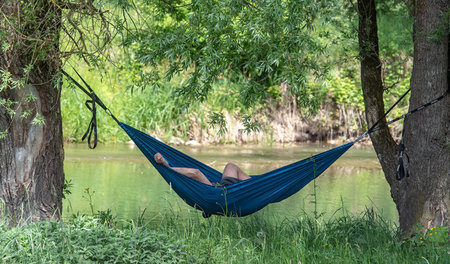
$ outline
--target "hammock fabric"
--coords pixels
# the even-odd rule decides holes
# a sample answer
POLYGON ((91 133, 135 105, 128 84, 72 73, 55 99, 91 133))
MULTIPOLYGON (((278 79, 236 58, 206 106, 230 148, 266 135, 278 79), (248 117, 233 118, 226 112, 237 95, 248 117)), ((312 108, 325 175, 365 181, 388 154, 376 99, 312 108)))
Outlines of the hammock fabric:
POLYGON ((160 152, 172 167, 183 167, 199 169, 211 182, 220 182, 222 173, 138 130, 119 121, 119 124, 136 144, 141 151, 173 189, 186 203, 193 207, 203 211, 203 216, 208 217, 212 214, 234 216, 244 216, 255 212, 269 204, 281 201, 297 192, 323 172, 355 143, 349 143, 314 156, 274 170, 261 175, 251 175, 251 179, 224 187, 214 187, 197 181, 183 175, 166 166, 156 163, 153 155, 160 152))

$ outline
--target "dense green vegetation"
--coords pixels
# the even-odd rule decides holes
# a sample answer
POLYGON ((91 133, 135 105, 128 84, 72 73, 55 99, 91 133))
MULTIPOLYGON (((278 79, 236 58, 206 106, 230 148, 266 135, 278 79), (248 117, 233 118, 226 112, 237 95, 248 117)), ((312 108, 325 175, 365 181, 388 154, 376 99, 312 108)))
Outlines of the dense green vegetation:
MULTIPOLYGON (((269 114, 275 112, 291 112, 305 121, 322 122, 320 130, 330 129, 334 135, 349 136, 342 131, 354 131, 353 136, 365 130, 363 114, 364 109, 359 76, 358 47, 356 41, 357 18, 352 6, 346 2, 336 2, 326 8, 317 6, 321 11, 309 9, 301 10, 293 9, 311 16, 308 29, 304 29, 305 22, 272 11, 286 8, 275 3, 256 12, 252 8, 235 5, 226 8, 226 1, 217 6, 198 6, 194 16, 187 7, 174 8, 173 13, 165 14, 167 5, 151 4, 139 6, 142 10, 152 11, 154 16, 142 23, 144 18, 132 12, 126 22, 134 21, 142 30, 135 34, 130 33, 114 42, 111 59, 116 61, 115 67, 100 59, 93 60, 90 67, 74 59, 65 66, 70 73, 70 65, 76 67, 120 120, 141 129, 167 139, 173 136, 212 142, 236 141, 237 135, 220 136, 213 139, 208 135, 236 130, 230 120, 244 120, 245 129, 263 128, 257 140, 270 141, 276 120, 269 114), (235 56, 235 46, 246 45, 259 48, 248 50, 242 47, 242 54, 235 56), (218 52, 215 62, 203 61, 210 59, 207 54, 218 52), (257 36, 265 31, 269 33, 262 44, 257 36), (216 11, 224 15, 219 17, 207 15, 216 11), (276 20, 283 17, 274 29, 271 20, 276 20), (299 69, 295 64, 298 60, 305 61, 299 69), (189 22, 196 23, 197 27, 187 26, 189 22), (297 108, 289 107, 294 100, 297 108), (221 43, 213 39, 226 38, 221 43), (254 64, 242 66, 245 61, 254 64), (192 46, 184 51, 188 42, 192 46), (195 132, 203 135, 194 137, 195 132), (279 37, 275 32, 283 32, 279 37), (280 53, 273 52, 276 47, 280 53), (283 81, 288 86, 282 87, 283 81), (230 28, 233 21, 237 23, 230 28), (283 60, 286 56, 292 59, 283 60), (286 96, 293 99, 285 100, 286 96)), ((380 48, 386 93, 385 102, 387 108, 409 87, 412 49, 411 32, 411 19, 404 4, 395 1, 379 5, 380 48)), ((89 119, 89 112, 83 107, 85 96, 67 89, 67 81, 62 93, 65 140, 78 141, 83 133, 89 119)), ((118 129, 109 118, 100 114, 100 141, 127 141, 126 137, 117 133, 118 129)), ((393 114, 397 115, 406 109, 407 98, 393 114)), ((281 120, 295 126, 300 120, 281 120)), ((331 131, 322 131, 323 135, 331 131)))
POLYGON ((448 227, 436 227, 425 235, 417 234, 411 238, 401 240, 395 227, 369 210, 359 216, 353 217, 346 215, 327 220, 306 215, 293 219, 276 219, 269 216, 260 214, 242 218, 214 217, 205 220, 196 212, 188 213, 184 216, 176 215, 168 211, 149 220, 121 221, 113 218, 108 211, 99 213, 94 217, 77 215, 65 222, 42 222, 11 228, 0 222, 0 263, 7 263, 240 263, 444 263, 448 258, 449 244, 447 243, 448 227))
MULTIPOLYGON (((163 82, 160 88, 155 88, 132 90, 126 90, 125 88, 133 83, 127 79, 128 73, 116 75, 112 72, 107 72, 103 78, 99 77, 97 73, 81 68, 80 72, 86 79, 104 102, 121 121, 146 131, 150 132, 166 139, 172 136, 188 138, 188 133, 192 130, 192 126, 197 126, 205 133, 213 128, 210 122, 212 114, 226 112, 243 115, 250 113, 243 105, 238 96, 240 86, 223 80, 214 84, 214 91, 206 103, 192 102, 188 105, 183 102, 184 98, 176 93, 177 86, 185 80, 181 76, 171 82, 163 82)), ((84 101, 89 98, 76 88, 72 89, 65 87, 62 92, 62 108, 65 140, 78 141, 83 134, 91 117, 91 113, 84 107, 84 101)), ((124 133, 119 133, 119 126, 100 109, 98 117, 100 131, 99 140, 116 141, 121 142, 129 140, 124 133)))

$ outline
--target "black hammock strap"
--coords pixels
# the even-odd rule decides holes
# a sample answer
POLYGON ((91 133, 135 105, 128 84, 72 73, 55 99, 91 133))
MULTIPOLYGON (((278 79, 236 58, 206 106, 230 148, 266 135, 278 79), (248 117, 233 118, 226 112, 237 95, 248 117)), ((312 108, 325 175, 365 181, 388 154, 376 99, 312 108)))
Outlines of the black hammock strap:
MULTIPOLYGON (((438 102, 447 96, 448 92, 449 91, 446 91, 440 96, 416 108, 408 112, 389 121, 382 125, 377 126, 374 125, 378 125, 381 120, 391 111, 393 107, 392 107, 378 120, 374 124, 365 134, 364 136, 365 136, 379 130, 388 126, 393 123, 405 118, 410 115, 415 113, 428 107, 438 102)), ((403 95, 394 105, 395 106, 402 98, 403 100, 403 95)))
POLYGON ((368 130, 368 134, 369 134, 375 131, 373 131, 382 120, 394 109, 397 104, 401 102, 404 98, 410 91, 411 89, 409 88, 392 106, 384 113, 382 117, 377 120, 368 130))
MULTIPOLYGON (((415 113, 428 107, 438 102, 444 98, 448 95, 449 90, 447 90, 440 96, 408 112, 389 121, 384 124, 380 125, 380 123, 395 106, 410 92, 410 88, 383 114, 383 116, 374 123, 364 134, 359 137, 356 141, 358 141, 370 134, 386 127, 393 123, 398 121, 404 119, 410 115, 415 113)), ((403 125, 401 140, 398 147, 399 151, 398 158, 398 163, 396 171, 396 179, 399 180, 403 179, 405 176, 409 178, 409 171, 408 167, 409 163, 409 157, 405 151, 404 143, 405 121, 403 125), (403 158, 406 157, 406 160, 403 158)))
POLYGON ((84 87, 69 75, 68 73, 61 69, 61 72, 68 78, 81 90, 91 98, 85 102, 86 107, 91 111, 92 117, 88 127, 85 133, 82 138, 83 141, 87 136, 88 140, 88 145, 90 149, 94 149, 97 145, 98 140, 97 117, 96 113, 97 109, 96 105, 98 105, 105 110, 106 113, 110 116, 118 123, 119 123, 118 119, 117 119, 98 97, 92 89, 75 69, 74 71, 82 81, 86 87, 84 87), (93 144, 91 144, 91 139, 93 135, 93 144))
POLYGON ((396 170, 396 179, 399 180, 403 179, 405 176, 409 178, 409 156, 403 151, 405 151, 404 142, 404 136, 405 130, 406 118, 405 116, 405 121, 403 124, 402 134, 400 142, 398 148, 399 153, 398 156, 398 164, 396 170), (406 159, 404 162, 404 157, 406 157, 406 159))

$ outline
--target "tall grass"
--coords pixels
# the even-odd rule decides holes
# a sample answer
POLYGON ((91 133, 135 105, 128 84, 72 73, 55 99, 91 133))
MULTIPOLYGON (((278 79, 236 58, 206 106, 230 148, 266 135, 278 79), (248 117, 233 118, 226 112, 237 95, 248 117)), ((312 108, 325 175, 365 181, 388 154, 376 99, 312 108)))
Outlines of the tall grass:
POLYGON ((105 225, 99 224, 98 219, 84 216, 79 216, 66 223, 60 222, 41 222, 13 228, 9 228, 4 224, 0 224, 0 263, 7 263, 174 263, 187 262, 192 258, 187 255, 182 243, 164 234, 148 229, 137 229, 131 225, 120 229, 114 228, 109 228, 105 225))
POLYGON ((347 215, 327 220, 305 215, 294 219, 279 219, 274 216, 258 214, 243 218, 231 218, 217 217, 207 220, 201 219, 197 214, 182 220, 172 216, 166 218, 158 224, 162 232, 172 234, 187 241, 187 251, 208 263, 422 263, 444 263, 448 257, 448 244, 442 246, 435 243, 416 243, 411 240, 405 241, 401 240, 396 228, 371 210, 368 210, 359 216, 355 217, 347 215))
MULTIPOLYGON (((95 217, 78 215, 65 222, 42 222, 11 228, 0 222, 0 263, 448 263, 450 249, 447 239, 435 242, 430 236, 401 239, 395 226, 369 210, 358 216, 344 215, 327 220, 306 215, 288 219, 280 219, 275 216, 261 213, 242 218, 224 217, 213 217, 205 219, 196 211, 190 210, 181 214, 168 210, 146 219, 142 216, 135 220, 114 220, 109 211, 98 213, 95 217)), ((449 229, 443 228, 446 237, 449 229)))

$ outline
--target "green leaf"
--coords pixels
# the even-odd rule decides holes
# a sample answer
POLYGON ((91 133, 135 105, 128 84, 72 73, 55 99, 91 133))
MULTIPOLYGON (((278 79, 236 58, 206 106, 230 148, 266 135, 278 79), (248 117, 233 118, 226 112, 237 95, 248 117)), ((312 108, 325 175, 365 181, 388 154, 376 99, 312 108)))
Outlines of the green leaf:
POLYGON ((31 64, 28 64, 23 70, 25 74, 25 75, 29 74, 33 68, 34 65, 30 63, 31 64))
POLYGON ((32 114, 31 110, 26 109, 28 110, 24 111, 22 115, 20 116, 23 118, 25 118, 32 114))
POLYGON ((44 117, 42 117, 38 112, 32 121, 32 124, 35 125, 41 126, 45 125, 45 122, 44 117))
POLYGON ((3 41, 1 47, 2 51, 5 52, 9 50, 10 48, 10 43, 9 43, 5 41, 3 41))
POLYGON ((30 93, 31 94, 28 94, 25 100, 27 102, 35 101, 37 99, 34 95, 30 93))
POLYGON ((227 124, 223 113, 219 113, 215 112, 210 116, 210 120, 209 125, 212 127, 219 126, 218 135, 221 136, 228 132, 227 131, 226 124, 227 124))
POLYGON ((0 132, 0 140, 4 138, 8 135, 8 130, 3 130, 5 131, 0 132))

